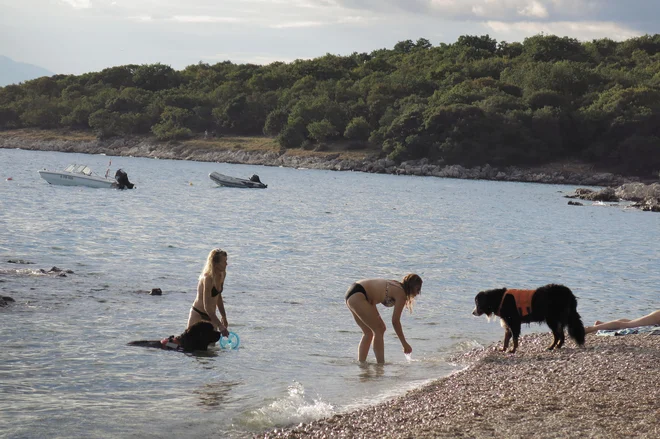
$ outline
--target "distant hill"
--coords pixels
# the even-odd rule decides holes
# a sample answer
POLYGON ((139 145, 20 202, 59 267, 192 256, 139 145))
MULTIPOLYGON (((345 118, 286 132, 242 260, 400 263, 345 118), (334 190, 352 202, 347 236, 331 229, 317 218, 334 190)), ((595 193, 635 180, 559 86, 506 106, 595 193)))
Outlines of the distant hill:
POLYGON ((5 86, 10 84, 14 84, 43 76, 51 76, 55 74, 41 67, 30 64, 15 61, 5 56, 0 55, 0 86, 5 86))

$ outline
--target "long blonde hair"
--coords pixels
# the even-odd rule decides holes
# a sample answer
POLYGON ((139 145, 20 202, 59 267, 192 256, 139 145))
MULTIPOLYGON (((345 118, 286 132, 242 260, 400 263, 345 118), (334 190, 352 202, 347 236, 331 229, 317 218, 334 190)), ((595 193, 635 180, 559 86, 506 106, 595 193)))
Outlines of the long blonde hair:
POLYGON ((216 272, 215 270, 216 264, 222 256, 227 257, 227 252, 218 248, 214 248, 216 249, 211 250, 208 256, 204 267, 199 277, 199 280, 202 280, 205 276, 210 275, 212 279, 215 279, 216 272))
MULTIPOLYGON (((421 288, 423 282, 420 276, 416 274, 411 273, 406 275, 401 283, 404 291, 406 295, 406 306, 411 313, 412 313, 414 301, 414 297, 412 295, 413 290, 418 286, 421 288)), ((421 289, 420 290, 421 295, 421 289)))

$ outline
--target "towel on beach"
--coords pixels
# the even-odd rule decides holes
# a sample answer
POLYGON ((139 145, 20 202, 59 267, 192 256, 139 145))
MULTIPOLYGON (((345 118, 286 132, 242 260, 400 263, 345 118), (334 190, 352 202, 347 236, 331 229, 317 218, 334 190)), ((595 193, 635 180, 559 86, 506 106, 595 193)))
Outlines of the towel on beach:
POLYGON ((603 336, 617 336, 635 334, 639 334, 660 335, 660 327, 654 325, 649 326, 642 326, 638 327, 621 329, 617 330, 600 330, 596 332, 596 335, 603 336))

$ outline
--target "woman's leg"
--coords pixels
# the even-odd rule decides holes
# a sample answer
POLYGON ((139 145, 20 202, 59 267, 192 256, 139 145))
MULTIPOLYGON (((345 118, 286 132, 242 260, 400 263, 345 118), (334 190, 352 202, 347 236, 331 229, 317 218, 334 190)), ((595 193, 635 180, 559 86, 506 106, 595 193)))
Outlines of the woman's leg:
POLYGON ((597 323, 596 325, 585 328, 585 332, 588 333, 594 332, 600 330, 613 330, 637 327, 642 326, 656 325, 660 324, 660 309, 647 315, 637 319, 632 320, 628 319, 622 319, 601 323, 597 323))
POLYGON ((189 314, 188 322, 186 328, 187 329, 191 328, 194 324, 200 321, 202 321, 202 317, 194 310, 191 307, 189 314))
POLYGON ((365 361, 371 340, 373 343, 373 350, 378 363, 384 363, 384 338, 385 326, 375 306, 369 303, 363 294, 354 294, 347 300, 347 305, 353 314, 356 321, 363 331, 363 337, 360 343, 359 350, 359 361, 365 361))
POLYGON ((363 332, 363 335, 360 341, 358 348, 358 361, 362 362, 366 361, 373 337, 373 333, 367 325, 363 323, 361 319, 351 310, 351 312, 356 322, 363 332))
MULTIPOLYGON (((615 321, 618 322, 629 322, 632 320, 628 319, 619 319, 615 321)), ((606 322, 603 322, 598 320, 593 324, 596 325, 600 325, 606 322)))

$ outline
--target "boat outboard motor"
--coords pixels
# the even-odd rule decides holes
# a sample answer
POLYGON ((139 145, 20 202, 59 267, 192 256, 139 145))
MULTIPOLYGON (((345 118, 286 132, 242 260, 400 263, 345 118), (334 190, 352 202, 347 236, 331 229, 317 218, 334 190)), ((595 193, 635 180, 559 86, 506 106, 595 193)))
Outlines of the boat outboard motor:
POLYGON ((116 170, 115 179, 117 181, 119 190, 120 189, 132 189, 134 188, 134 184, 133 184, 128 180, 127 173, 121 169, 116 170))
POLYGON ((249 180, 253 182, 261 183, 259 176, 257 174, 253 174, 250 178, 249 180))

